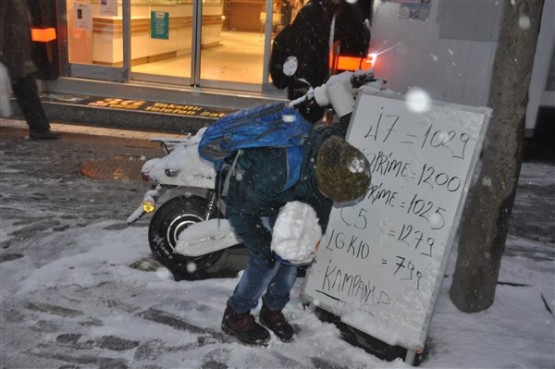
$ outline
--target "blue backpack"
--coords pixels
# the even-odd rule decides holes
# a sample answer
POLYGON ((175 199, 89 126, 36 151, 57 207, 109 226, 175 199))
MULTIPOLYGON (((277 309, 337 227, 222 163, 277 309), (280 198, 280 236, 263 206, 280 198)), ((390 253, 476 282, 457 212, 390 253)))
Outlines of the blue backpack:
POLYGON ((243 149, 262 147, 281 147, 286 148, 288 167, 288 176, 284 190, 292 187, 299 179, 303 153, 302 145, 312 128, 311 124, 306 121, 299 112, 283 103, 274 103, 243 110, 227 115, 217 121, 207 128, 202 137, 198 147, 199 155, 206 160, 213 162, 217 171, 221 170, 225 159, 234 155, 243 149))

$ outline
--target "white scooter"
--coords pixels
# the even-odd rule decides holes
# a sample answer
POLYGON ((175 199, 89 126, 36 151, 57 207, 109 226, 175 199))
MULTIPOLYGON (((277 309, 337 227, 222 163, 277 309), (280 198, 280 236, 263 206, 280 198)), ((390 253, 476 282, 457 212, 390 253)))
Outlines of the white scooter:
MULTIPOLYGON (((198 153, 198 144, 205 130, 204 127, 194 135, 179 139, 152 139, 151 141, 160 143, 166 153, 165 157, 148 160, 142 167, 143 179, 154 183, 153 189, 146 192, 140 206, 127 219, 127 223, 133 223, 149 212, 153 214, 149 227, 148 235, 150 248, 157 259, 172 271, 192 278, 217 271, 217 265, 225 250, 235 247, 242 247, 241 242, 235 235, 229 222, 225 217, 225 204, 216 193, 216 173, 212 163, 201 158, 198 153)), ((336 117, 344 117, 352 113, 357 94, 363 89, 371 89, 374 94, 384 90, 384 81, 375 79, 372 70, 365 71, 346 72, 330 77, 326 84, 314 89, 309 89, 308 93, 299 99, 289 102, 289 106, 297 109, 310 103, 315 103, 321 107, 331 107, 336 117)))

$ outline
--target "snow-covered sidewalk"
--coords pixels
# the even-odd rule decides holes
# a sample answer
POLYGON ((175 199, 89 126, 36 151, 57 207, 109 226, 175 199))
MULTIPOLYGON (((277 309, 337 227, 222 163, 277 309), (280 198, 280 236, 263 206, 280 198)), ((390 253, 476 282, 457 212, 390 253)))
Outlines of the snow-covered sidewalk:
MULTIPOLYGON (((84 140, 68 137, 54 143, 36 143, 0 133, 1 309, 0 362, 4 368, 343 368, 373 368, 408 367, 403 361, 385 362, 341 340, 339 330, 333 325, 319 321, 312 312, 304 309, 299 296, 302 280, 298 280, 293 298, 285 312, 298 332, 296 342, 285 344, 274 338, 266 348, 244 346, 220 330, 221 316, 238 277, 176 282, 169 271, 150 260, 146 221, 128 228, 124 220, 139 202, 146 185, 138 182, 95 181, 81 177, 77 169, 85 161, 105 155, 120 155, 134 160, 146 151, 135 145, 124 146, 109 139, 84 140)), ((428 354, 421 366, 427 368, 555 368, 554 289, 555 267, 555 201, 554 164, 524 162, 506 254, 503 259, 495 303, 488 311, 472 314, 460 313, 449 300, 448 293, 456 255, 451 256, 428 336, 428 354)))

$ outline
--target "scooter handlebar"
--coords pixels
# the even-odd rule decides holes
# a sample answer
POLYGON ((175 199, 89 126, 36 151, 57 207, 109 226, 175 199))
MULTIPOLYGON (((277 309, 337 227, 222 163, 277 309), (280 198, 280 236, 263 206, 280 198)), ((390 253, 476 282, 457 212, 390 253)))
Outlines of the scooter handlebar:
POLYGON ((353 72, 347 71, 330 77, 326 83, 315 88, 310 88, 304 96, 290 102, 290 107, 296 107, 307 101, 312 99, 321 107, 331 106, 338 116, 342 117, 352 112, 354 108, 354 101, 357 95, 359 88, 370 83, 377 81, 372 70, 359 71, 353 72))

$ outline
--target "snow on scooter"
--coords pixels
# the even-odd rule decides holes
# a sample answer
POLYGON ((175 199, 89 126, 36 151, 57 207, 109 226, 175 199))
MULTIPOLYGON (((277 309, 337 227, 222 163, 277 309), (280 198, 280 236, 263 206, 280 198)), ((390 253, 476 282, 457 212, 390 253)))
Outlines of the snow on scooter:
MULTIPOLYGON (((142 166, 142 177, 147 181, 153 182, 153 188, 145 193, 142 203, 127 219, 127 223, 133 223, 148 213, 153 213, 148 232, 149 245, 155 257, 170 270, 184 276, 193 277, 215 272, 221 267, 218 262, 227 250, 234 247, 242 247, 241 242, 235 235, 229 222, 225 217, 225 206, 216 184, 217 170, 213 163, 200 157, 199 152, 199 145, 207 128, 203 128, 194 135, 181 139, 152 139, 151 141, 160 143, 167 156, 149 160, 142 166)), ((364 89, 370 89, 375 93, 383 91, 384 81, 375 79, 372 70, 367 71, 347 72, 332 76, 325 84, 314 89, 310 88, 306 95, 289 103, 277 104, 270 108, 256 107, 232 114, 242 114, 246 117, 253 116, 253 111, 267 113, 270 109, 272 114, 282 114, 282 120, 292 120, 292 108, 296 113, 312 103, 322 107, 331 107, 336 117, 344 117, 352 113, 357 93, 364 89)), ((295 119, 303 119, 298 112, 295 119)))

